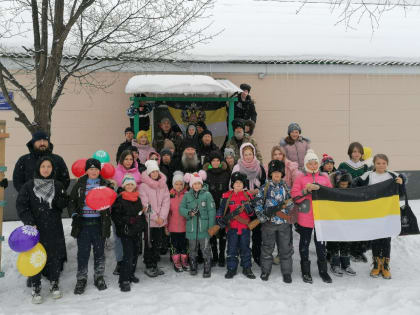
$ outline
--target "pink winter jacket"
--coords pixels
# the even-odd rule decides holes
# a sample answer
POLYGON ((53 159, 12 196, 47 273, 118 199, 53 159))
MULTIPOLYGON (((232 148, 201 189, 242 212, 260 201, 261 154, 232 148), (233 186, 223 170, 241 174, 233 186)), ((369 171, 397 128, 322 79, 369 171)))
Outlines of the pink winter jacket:
MULTIPOLYGON (((170 196, 168 188, 166 184, 166 176, 160 172, 160 177, 157 181, 150 178, 145 171, 141 174, 142 178, 142 183, 139 190, 140 194, 140 198, 143 206, 151 205, 152 211, 150 218, 151 222, 149 221, 150 227, 162 227, 167 225, 167 221, 170 205, 170 196), (163 223, 159 226, 156 221, 158 217, 163 218, 163 223)), ((148 219, 148 215, 146 215, 146 219, 148 219)))
MULTIPOLYGON (((294 198, 303 194, 303 190, 308 183, 316 183, 323 186, 332 187, 330 180, 327 174, 318 172, 314 174, 310 173, 306 173, 299 172, 298 176, 294 182, 291 192, 292 197, 294 198)), ((313 228, 314 226, 314 221, 312 205, 312 196, 313 195, 309 194, 304 197, 296 201, 299 203, 306 199, 310 200, 310 210, 308 213, 304 213, 298 212, 298 224, 304 227, 313 228)))
POLYGON ((297 141, 294 142, 294 144, 290 144, 286 142, 286 139, 282 139, 280 143, 280 147, 281 146, 284 148, 286 152, 286 156, 290 161, 297 162, 299 167, 299 171, 304 169, 304 158, 308 149, 310 149, 310 141, 307 139, 300 137, 299 137, 297 141))
POLYGON ((149 156, 150 153, 155 152, 155 150, 150 144, 144 145, 138 144, 134 139, 132 142, 132 145, 138 148, 139 158, 141 163, 143 164, 148 160, 149 156))
POLYGON ((181 233, 186 232, 186 218, 180 214, 179 209, 180 205, 185 193, 188 192, 186 188, 182 191, 178 193, 175 189, 171 189, 170 194, 171 198, 170 199, 170 208, 168 218, 168 232, 181 233))
POLYGON ((137 190, 138 190, 141 182, 141 175, 137 167, 137 163, 135 163, 135 167, 131 169, 126 169, 120 164, 118 164, 113 178, 117 183, 118 187, 121 187, 122 181, 125 175, 128 174, 133 176, 136 182, 137 186, 137 190))

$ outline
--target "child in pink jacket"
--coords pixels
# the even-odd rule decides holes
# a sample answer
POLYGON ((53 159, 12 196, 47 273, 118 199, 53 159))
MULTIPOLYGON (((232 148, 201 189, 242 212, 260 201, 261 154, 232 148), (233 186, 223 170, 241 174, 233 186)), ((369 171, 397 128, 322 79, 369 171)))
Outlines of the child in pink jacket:
POLYGON ((159 171, 158 161, 150 160, 145 162, 146 171, 142 173, 142 183, 139 190, 142 203, 146 209, 149 204, 151 208, 150 214, 145 208, 147 222, 149 226, 149 230, 145 236, 145 240, 146 244, 144 254, 144 261, 146 265, 146 269, 145 273, 150 277, 155 277, 159 275, 164 275, 163 271, 158 268, 157 264, 159 256, 159 250, 161 246, 164 227, 167 225, 167 220, 170 204, 170 198, 165 175, 159 171))
POLYGON ((186 225, 186 219, 180 214, 179 209, 180 205, 185 193, 187 192, 187 187, 185 187, 184 174, 180 171, 176 171, 173 175, 172 183, 173 187, 170 191, 170 206, 167 229, 170 234, 170 240, 172 247, 172 255, 171 257, 174 264, 174 268, 176 272, 189 271, 189 266, 187 252, 186 225))
MULTIPOLYGON (((298 214, 298 221, 297 230, 300 235, 299 249, 301 260, 302 277, 304 282, 308 283, 312 283, 312 279, 310 271, 309 251, 309 247, 311 240, 312 232, 314 229, 314 221, 312 205, 312 198, 311 191, 319 189, 319 185, 330 187, 332 187, 328 174, 319 172, 319 160, 317 156, 312 150, 308 150, 304 159, 304 172, 299 175, 294 182, 291 192, 292 197, 305 196, 297 200, 297 203, 301 205, 301 210, 298 214), (306 210, 302 209, 306 206, 306 210)), ((323 281, 331 284, 332 280, 328 273, 325 243, 317 241, 316 232, 314 234, 314 240, 316 249, 319 274, 323 281)))

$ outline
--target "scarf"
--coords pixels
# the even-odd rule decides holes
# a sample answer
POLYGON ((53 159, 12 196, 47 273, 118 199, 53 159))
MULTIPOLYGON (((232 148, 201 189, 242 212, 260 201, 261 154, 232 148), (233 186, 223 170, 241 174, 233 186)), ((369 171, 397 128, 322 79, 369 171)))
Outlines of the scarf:
POLYGON ((122 192, 121 193, 122 199, 135 202, 136 201, 138 200, 139 192, 137 191, 132 192, 124 191, 122 192))
POLYGON ((246 174, 247 178, 249 181, 250 185, 250 189, 254 189, 254 184, 256 180, 259 181, 259 178, 261 174, 261 168, 260 163, 254 156, 254 159, 250 162, 246 162, 241 158, 238 162, 240 172, 246 174))
POLYGON ((41 179, 35 178, 34 181, 34 186, 33 190, 36 196, 41 202, 44 201, 48 203, 50 207, 51 209, 52 207, 52 202, 54 198, 55 194, 55 190, 54 181, 53 179, 41 179))

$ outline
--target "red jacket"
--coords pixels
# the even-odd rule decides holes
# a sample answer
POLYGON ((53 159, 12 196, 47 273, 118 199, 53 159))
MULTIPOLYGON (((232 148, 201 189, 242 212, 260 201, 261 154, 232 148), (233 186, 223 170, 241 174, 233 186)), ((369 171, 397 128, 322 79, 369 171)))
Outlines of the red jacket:
POLYGON ((168 218, 168 231, 175 233, 181 233, 186 232, 186 219, 180 214, 179 209, 180 205, 185 193, 188 191, 185 187, 181 192, 177 192, 174 188, 170 190, 170 208, 168 218))
MULTIPOLYGON (((224 216, 225 207, 228 200, 231 195, 228 208, 229 213, 233 211, 240 205, 249 201, 253 199, 252 195, 247 192, 243 191, 236 194, 232 189, 222 195, 222 200, 219 208, 216 215, 216 218, 220 218, 224 216), (248 198, 244 195, 247 194, 248 198)), ((232 219, 229 224, 229 228, 238 230, 238 235, 241 235, 243 229, 248 229, 248 226, 234 219, 232 219)), ((252 213, 247 213, 246 211, 242 211, 239 216, 249 223, 252 213)))

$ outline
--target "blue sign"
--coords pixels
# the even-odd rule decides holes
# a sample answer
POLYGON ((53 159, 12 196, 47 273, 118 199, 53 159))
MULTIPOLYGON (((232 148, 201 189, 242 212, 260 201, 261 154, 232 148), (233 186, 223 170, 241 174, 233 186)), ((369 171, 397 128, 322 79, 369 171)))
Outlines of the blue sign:
MULTIPOLYGON (((10 110, 12 109, 10 105, 7 101, 2 93, 0 93, 0 110, 10 110)), ((9 98, 13 100, 13 92, 9 92, 9 98)))

